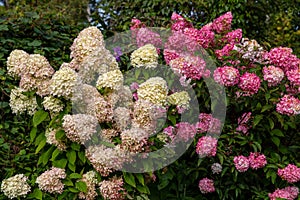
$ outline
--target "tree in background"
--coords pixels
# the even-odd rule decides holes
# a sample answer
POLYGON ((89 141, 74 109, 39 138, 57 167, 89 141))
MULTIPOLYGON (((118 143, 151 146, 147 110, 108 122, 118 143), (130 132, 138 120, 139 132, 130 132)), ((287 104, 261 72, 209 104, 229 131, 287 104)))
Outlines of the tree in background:
POLYGON ((92 13, 92 17, 93 23, 98 25, 102 29, 106 35, 110 36, 114 32, 118 32, 128 30, 132 18, 136 17, 142 21, 147 22, 147 26, 166 27, 173 12, 181 14, 197 24, 198 28, 211 21, 218 16, 228 11, 232 12, 234 16, 233 25, 234 28, 243 28, 244 37, 255 38, 259 43, 269 47, 272 46, 285 46, 293 48, 296 55, 300 54, 300 33, 299 29, 300 9, 300 3, 296 0, 275 0, 271 1, 267 0, 202 0, 182 0, 178 1, 170 0, 166 0, 162 1, 158 0, 145 1, 137 0, 126 0, 121 2, 117 1, 101 0, 92 0, 90 2, 92 13))

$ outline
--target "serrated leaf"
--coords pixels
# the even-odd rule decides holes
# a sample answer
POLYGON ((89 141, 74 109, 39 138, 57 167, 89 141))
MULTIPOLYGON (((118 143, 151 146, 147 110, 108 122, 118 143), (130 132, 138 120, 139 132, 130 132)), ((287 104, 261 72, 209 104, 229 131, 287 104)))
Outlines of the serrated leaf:
POLYGON ((143 186, 137 185, 137 189, 140 193, 149 194, 150 193, 148 187, 147 186, 143 186))
POLYGON ((66 152, 68 153, 66 155, 68 159, 69 163, 72 163, 70 164, 74 165, 76 161, 76 152, 74 150, 70 150, 66 152))
POLYGON ((55 167, 61 168, 65 168, 67 163, 67 159, 59 159, 61 160, 56 160, 52 162, 52 165, 55 167))
POLYGON ((71 171, 75 172, 76 170, 76 165, 69 163, 68 162, 68 167, 71 171))
POLYGON ((141 174, 135 174, 135 175, 139 182, 140 183, 144 186, 145 185, 144 180, 144 176, 141 174))
POLYGON ((136 188, 136 184, 134 176, 130 173, 124 173, 124 178, 125 182, 135 188, 136 188))
POLYGON ((67 186, 74 186, 73 182, 69 179, 65 179, 61 181, 63 182, 63 184, 67 186))
POLYGON ((78 193, 80 191, 74 188, 71 187, 67 189, 69 190, 69 191, 73 193, 78 193))
POLYGON ((256 127, 254 126, 258 125, 259 122, 263 119, 263 115, 256 115, 254 118, 253 123, 253 127, 256 127))
POLYGON ((61 152, 60 150, 56 148, 53 152, 52 154, 51 161, 54 161, 55 159, 61 152))
POLYGON ((274 135, 280 137, 284 137, 284 136, 283 132, 279 129, 275 129, 271 131, 271 135, 273 136, 274 135))
POLYGON ((48 113, 42 110, 39 110, 35 112, 33 118, 33 126, 36 127, 48 117, 48 113))
POLYGON ((46 145, 46 137, 44 137, 40 142, 37 147, 35 153, 35 154, 39 153, 42 148, 46 145))
POLYGON ((79 181, 75 183, 75 185, 76 189, 77 189, 82 192, 87 193, 87 187, 86 183, 82 181, 79 181))
POLYGON ((71 173, 69 176, 69 178, 74 179, 78 179, 82 178, 82 175, 81 175, 77 173, 71 173))

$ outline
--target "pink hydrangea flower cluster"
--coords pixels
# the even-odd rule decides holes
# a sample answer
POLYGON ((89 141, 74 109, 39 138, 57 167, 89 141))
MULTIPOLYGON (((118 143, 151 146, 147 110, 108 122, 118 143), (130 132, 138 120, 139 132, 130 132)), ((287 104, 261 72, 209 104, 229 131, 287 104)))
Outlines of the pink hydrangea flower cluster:
POLYGON ((181 56, 175 52, 177 51, 174 50, 164 49, 163 53, 164 57, 165 60, 167 65, 168 65, 170 61, 175 59, 181 56))
POLYGON ((230 43, 228 44, 227 44, 220 50, 215 50, 215 53, 218 59, 223 60, 223 57, 230 56, 232 55, 232 51, 234 50, 234 44, 230 43))
POLYGON ((277 47, 270 50, 270 51, 264 54, 264 58, 271 64, 281 68, 284 72, 286 72, 294 69, 298 69, 300 64, 300 59, 292 53, 294 51, 290 48, 284 47, 277 47))
POLYGON ((263 168, 267 163, 267 161, 265 155, 261 154, 257 152, 251 152, 248 158, 249 162, 251 168, 254 169, 263 168))
POLYGON ((123 186, 124 184, 123 179, 121 178, 114 177, 109 180, 104 180, 99 183, 99 187, 101 195, 102 195, 105 200, 121 200, 125 199, 126 193, 126 192, 123 186))
POLYGON ((299 181, 300 181, 300 168, 299 168, 296 166, 292 164, 288 164, 285 168, 281 169, 278 169, 278 170, 277 174, 283 179, 290 183, 295 183, 299 181))
POLYGON ((198 141, 196 148, 196 153, 199 154, 200 157, 204 157, 206 156, 211 157, 216 155, 217 149, 217 144, 218 140, 217 139, 210 136, 202 136, 198 141))
POLYGON ((192 23, 191 23, 186 20, 181 16, 179 14, 173 13, 171 17, 171 20, 175 22, 175 23, 172 24, 171 29, 173 31, 182 31, 186 28, 189 28, 193 27, 192 23))
MULTIPOLYGON (((137 36, 136 38, 138 47, 141 47, 147 44, 151 44, 157 48, 159 50, 162 46, 162 41, 159 34, 154 32, 147 28, 142 28, 137 32, 137 36)), ((159 51, 158 52, 159 54, 159 51)))
POLYGON ((218 133, 220 132, 221 122, 219 119, 213 117, 212 114, 202 113, 200 113, 199 116, 199 122, 196 123, 197 132, 200 133, 208 132, 211 133, 218 133))
POLYGON ((144 25, 139 19, 134 18, 131 20, 131 24, 130 28, 132 36, 132 38, 136 39, 137 34, 139 29, 145 27, 145 23, 144 25))
POLYGON ((288 95, 284 95, 276 105, 276 110, 278 113, 283 114, 290 116, 300 114, 300 99, 293 97, 295 96, 288 95))
POLYGON ((213 77, 214 75, 214 80, 218 83, 225 86, 233 86, 237 84, 238 84, 240 76, 239 71, 239 70, 233 67, 229 66, 226 66, 222 67, 218 67, 214 72, 213 77))
POLYGON ((179 139, 184 141, 185 142, 189 141, 191 139, 195 136, 196 132, 196 130, 195 126, 187 122, 180 122, 176 124, 176 132, 177 132, 176 134, 178 138, 179 139))
POLYGON ((230 32, 227 33, 221 40, 224 42, 232 44, 236 44, 240 42, 242 38, 242 29, 237 29, 235 30, 234 30, 230 32))
POLYGON ((240 172, 244 172, 247 171, 250 165, 249 160, 248 158, 242 155, 238 156, 235 156, 233 161, 234 161, 235 168, 240 172))
POLYGON ((300 68, 298 69, 294 69, 286 72, 287 77, 290 82, 290 84, 294 87, 299 87, 300 85, 300 68))
POLYGON ((217 18, 213 20, 212 25, 212 29, 218 33, 222 33, 231 29, 231 25, 233 17, 231 12, 228 12, 224 14, 217 18))
POLYGON ((50 168, 52 169, 46 171, 43 173, 38 177, 37 176, 36 182, 41 190, 51 193, 57 193, 61 194, 63 191, 64 185, 60 179, 65 179, 66 177, 65 169, 58 168, 54 167, 50 168))
POLYGON ((212 179, 204 178, 200 180, 198 186, 202 194, 203 192, 203 194, 215 192, 215 190, 214 183, 212 179))
POLYGON ((288 186, 290 187, 286 187, 282 189, 276 189, 273 193, 269 193, 268 195, 270 199, 271 200, 277 200, 278 198, 282 198, 288 200, 295 200, 298 196, 299 192, 299 188, 298 188, 294 186, 288 186))
POLYGON ((186 35, 190 38, 191 38, 197 42, 198 44, 204 48, 207 48, 214 40, 214 32, 205 27, 203 27, 199 30, 194 28, 185 28, 183 32, 186 35))
POLYGON ((264 80, 268 82, 268 86, 270 87, 273 86, 277 86, 281 82, 284 77, 284 73, 282 69, 278 67, 272 65, 270 66, 265 66, 263 69, 264 80))
POLYGON ((256 74, 247 72, 240 77, 240 81, 238 85, 242 90, 243 91, 242 95, 245 96, 250 96, 257 93, 259 89, 261 84, 261 80, 260 79, 256 74))
POLYGON ((238 118, 238 128, 237 126, 236 131, 241 132, 244 134, 247 134, 249 129, 251 128, 251 124, 250 126, 248 123, 251 118, 251 114, 253 113, 249 112, 244 113, 241 117, 238 118))

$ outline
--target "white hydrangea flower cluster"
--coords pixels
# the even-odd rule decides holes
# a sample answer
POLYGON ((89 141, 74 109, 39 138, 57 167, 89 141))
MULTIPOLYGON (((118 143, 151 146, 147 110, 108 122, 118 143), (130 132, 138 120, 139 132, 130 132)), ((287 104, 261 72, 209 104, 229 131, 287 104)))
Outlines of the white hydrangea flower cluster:
POLYGON ((168 89, 166 81, 162 78, 160 77, 151 77, 153 78, 149 78, 148 80, 141 84, 137 90, 138 98, 144 100, 149 101, 154 104, 157 105, 161 106, 165 104, 167 96, 168 89))
POLYGON ((57 140, 56 138, 56 134, 58 130, 52 128, 48 128, 45 133, 46 141, 48 144, 55 145, 58 149, 62 151, 66 150, 67 147, 66 144, 61 141, 57 140))
POLYGON ((60 179, 65 179, 66 177, 65 169, 58 168, 56 167, 52 167, 51 169, 46 171, 43 173, 38 177, 37 176, 36 182, 41 190, 51 193, 56 193, 61 194, 63 191, 64 185, 60 179))
POLYGON ((190 98, 189 94, 185 91, 180 91, 182 92, 176 92, 168 96, 167 99, 168 103, 170 103, 172 105, 180 106, 186 108, 190 107, 189 106, 189 103, 191 99, 190 98))
POLYGON ((23 174, 18 174, 14 176, 3 180, 1 186, 1 190, 4 194, 6 196, 10 199, 21 197, 25 197, 31 190, 31 188, 27 182, 28 178, 23 174))
POLYGON ((125 107, 116 107, 118 108, 114 109, 114 120, 118 129, 120 130, 124 130, 130 126, 131 124, 131 110, 125 107))
POLYGON ((157 67, 158 61, 158 55, 157 50, 154 45, 150 44, 148 44, 139 48, 132 53, 130 58, 131 60, 131 65, 133 65, 135 67, 155 68, 157 67))
POLYGON ((86 156, 96 170, 98 172, 103 176, 107 176, 112 172, 117 169, 121 169, 123 163, 131 161, 130 160, 130 158, 126 152, 121 149, 119 145, 118 145, 113 148, 106 147, 102 145, 99 145, 95 146, 89 146, 86 150, 86 156))
POLYGON ((104 74, 100 75, 97 81, 96 86, 99 90, 103 88, 109 88, 113 90, 117 90, 121 88, 122 85, 123 87, 123 75, 121 71, 119 70, 112 70, 114 71, 110 71, 104 74))
POLYGON ((263 55, 265 52, 265 51, 261 45, 255 40, 254 39, 250 40, 247 38, 242 38, 241 42, 239 44, 235 44, 233 50, 235 50, 242 54, 242 58, 245 59, 247 59, 253 62, 263 63, 263 55))
POLYGON ((142 152, 145 150, 144 148, 147 144, 148 135, 147 132, 142 129, 134 127, 133 127, 130 129, 124 130, 120 135, 122 140, 121 147, 123 150, 128 151, 134 153, 142 152))
POLYGON ((45 110, 51 111, 49 112, 52 114, 56 114, 63 110, 64 106, 63 102, 59 99, 52 96, 46 96, 43 101, 42 103, 45 110))
POLYGON ((60 97, 64 97, 67 99, 71 99, 72 96, 75 88, 79 83, 77 82, 79 81, 77 73, 72 69, 65 63, 64 63, 59 70, 55 72, 51 80, 50 89, 50 94, 54 96, 60 97))
POLYGON ((97 128, 98 122, 97 118, 91 115, 81 114, 68 115, 70 114, 63 116, 63 121, 62 125, 67 137, 72 141, 78 143, 83 144, 91 138, 91 136, 97 132, 97 128))
POLYGON ((121 178, 113 177, 112 179, 106 180, 101 181, 99 185, 100 187, 100 192, 104 199, 107 200, 124 200, 126 195, 126 192, 123 186, 123 179, 121 178))
POLYGON ((155 113, 153 112, 155 107, 153 104, 148 101, 143 100, 139 99, 139 100, 135 102, 134 107, 132 123, 132 126, 136 127, 141 128, 148 132, 149 134, 155 130, 156 124, 155 117, 155 113))
POLYGON ((22 114, 26 112, 30 115, 33 115, 37 109, 38 105, 35 96, 29 97, 23 94, 24 90, 20 88, 14 88, 16 89, 12 89, 10 95, 10 102, 9 104, 11 108, 13 113, 18 114, 22 114))
POLYGON ((86 193, 82 192, 81 191, 78 195, 79 199, 94 200, 97 195, 98 195, 96 191, 96 184, 98 183, 96 173, 95 171, 90 171, 86 173, 84 173, 82 178, 81 181, 85 182, 87 186, 87 191, 86 193))
POLYGON ((25 51, 16 49, 12 51, 7 59, 7 64, 8 74, 16 78, 20 78, 21 76, 24 72, 25 64, 29 56, 30 55, 26 52, 25 51))

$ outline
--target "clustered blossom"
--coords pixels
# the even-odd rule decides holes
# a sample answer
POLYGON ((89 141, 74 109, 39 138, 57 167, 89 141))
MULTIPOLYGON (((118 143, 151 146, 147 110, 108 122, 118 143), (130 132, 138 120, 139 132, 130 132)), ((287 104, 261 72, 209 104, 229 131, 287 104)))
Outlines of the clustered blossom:
POLYGON ((282 189, 276 189, 273 193, 269 193, 268 195, 270 199, 271 200, 278 200, 276 199, 280 198, 288 200, 295 200, 298 196, 299 192, 299 188, 294 186, 290 186, 286 187, 282 189))
POLYGON ((70 48, 71 50, 71 58, 72 58, 77 61, 75 62, 80 62, 87 56, 98 49, 99 48, 103 48, 104 44, 103 36, 100 30, 96 27, 91 26, 85 29, 80 32, 70 48))
POLYGON ((136 101, 134 105, 133 116, 132 122, 133 126, 141 128, 148 132, 149 134, 155 130, 156 126, 156 119, 154 111, 155 109, 155 105, 148 101, 147 101, 140 99, 137 101, 136 101))
POLYGON ((51 80, 51 83, 49 87, 51 95, 59 97, 66 97, 64 98, 69 99, 72 97, 74 90, 75 86, 77 85, 78 77, 78 76, 74 70, 69 67, 68 66, 67 64, 63 64, 59 70, 55 72, 51 80))
POLYGON ((32 190, 31 189, 28 183, 27 184, 28 177, 27 177, 23 174, 18 174, 16 175, 6 179, 2 180, 1 186, 1 190, 4 194, 6 196, 10 199, 21 197, 25 197, 27 193, 28 193, 32 190))
POLYGON ((190 107, 189 106, 189 103, 191 99, 190 98, 189 94, 185 91, 180 91, 182 92, 176 92, 168 96, 167 99, 168 103, 172 104, 170 105, 175 105, 180 106, 186 108, 190 107))
POLYGON ((171 20, 175 22, 175 23, 172 24, 171 29, 173 31, 182 31, 186 28, 190 28, 193 27, 192 23, 188 22, 188 21, 178 14, 177 13, 173 13, 171 17, 171 20))
POLYGON ((107 200, 124 200, 126 195, 126 192, 123 186, 124 183, 122 178, 112 177, 114 178, 112 178, 108 180, 104 180, 99 183, 100 188, 100 192, 104 199, 107 200))
POLYGON ((61 141, 56 139, 56 134, 58 130, 52 128, 48 128, 45 133, 46 141, 48 144, 55 145, 58 149, 62 151, 66 150, 67 147, 66 144, 61 141))
POLYGON ((290 82, 290 84, 294 87, 299 87, 300 85, 300 68, 298 69, 293 69, 289 71, 286 72, 287 77, 290 82))
POLYGON ((96 191, 96 184, 98 183, 95 171, 90 171, 84 174, 83 175, 81 181, 85 182, 87 186, 87 191, 86 193, 82 192, 79 193, 78 196, 79 199, 94 200, 97 195, 98 195, 96 191))
POLYGON ((247 38, 242 38, 239 44, 235 44, 233 50, 235 50, 240 54, 243 59, 249 60, 253 62, 263 63, 264 58, 263 57, 264 53, 265 55, 265 50, 260 46, 256 40, 250 40, 247 38))
POLYGON ((142 129, 134 127, 133 127, 130 129, 124 130, 120 135, 122 142, 120 146, 124 151, 128 151, 134 153, 142 152, 146 149, 144 149, 147 144, 148 134, 142 129))
POLYGON ((249 121, 251 118, 251 114, 253 113, 249 112, 245 112, 247 113, 243 113, 241 117, 238 118, 238 128, 237 126, 236 131, 241 132, 244 134, 247 134, 249 129, 253 126, 249 125, 249 121))
POLYGON ((174 50, 164 49, 163 53, 164 57, 165 60, 167 65, 169 65, 170 61, 175 59, 181 56, 175 52, 177 51, 174 50))
POLYGON ((295 69, 297 69, 299 68, 300 60, 296 55, 292 54, 293 52, 294 51, 290 48, 284 47, 277 47, 275 48, 274 48, 264 54, 264 58, 271 64, 277 66, 275 67, 279 67, 285 72, 295 69))
POLYGON ((158 54, 155 47, 151 44, 147 44, 143 46, 142 46, 133 52, 130 57, 131 63, 134 67, 139 67, 152 68, 156 68, 158 63, 158 54))
POLYGON ((236 168, 239 172, 243 172, 247 171, 250 165, 249 160, 247 157, 240 155, 242 156, 235 156, 234 159, 234 164, 236 168))
POLYGON ((276 110, 278 113, 283 114, 290 116, 300 114, 300 99, 293 97, 295 96, 288 95, 284 95, 276 105, 276 110))
POLYGON ((190 140, 191 139, 193 139, 196 133, 196 131, 195 126, 187 122, 178 122, 175 127, 175 131, 177 142, 182 141, 186 142, 190 140))
POLYGON ((121 71, 119 70, 112 70, 114 71, 110 71, 99 76, 98 80, 97 81, 96 86, 99 90, 103 88, 109 88, 113 90, 118 90, 123 84, 123 75, 121 71))
POLYGON ((214 174, 218 174, 222 172, 222 165, 218 163, 213 163, 211 167, 212 173, 214 174))
POLYGON ((50 113, 55 114, 56 114, 63 110, 64 106, 63 102, 59 99, 52 96, 46 96, 43 101, 42 103, 44 107, 44 109, 50 111, 50 113))
POLYGON ((21 76, 24 72, 23 70, 24 70, 26 63, 27 60, 29 56, 30 55, 26 52, 25 51, 16 49, 12 51, 7 59, 7 64, 8 74, 14 77, 16 77, 20 78, 21 76))
POLYGON ((261 80, 260 79, 256 74, 247 72, 240 77, 240 80, 238 85, 242 90, 242 95, 245 96, 250 96, 257 93, 259 89, 261 84, 261 80))
POLYGON ((151 78, 150 78, 146 81, 144 83, 140 84, 138 89, 137 90, 137 94, 139 99, 148 101, 154 104, 155 105, 160 105, 158 106, 165 104, 167 97, 167 92, 168 90, 166 81, 163 78, 159 77, 153 77, 151 78))
POLYGON ((88 158, 92 165, 95 169, 97 171, 102 175, 100 176, 107 176, 112 172, 115 170, 120 170, 124 162, 127 162, 131 160, 128 156, 127 152, 122 151, 119 145, 113 148, 106 147, 102 145, 97 145, 99 146, 89 146, 86 150, 86 157, 88 158))
POLYGON ((230 32, 229 32, 221 39, 224 41, 231 44, 235 44, 240 42, 242 38, 242 29, 237 29, 235 30, 234 30, 230 32))
POLYGON ((211 133, 219 133, 220 131, 221 125, 221 121, 218 119, 213 117, 212 114, 202 113, 200 113, 199 116, 199 122, 196 123, 197 132, 200 133, 208 132, 211 133))
POLYGON ((251 152, 248 158, 250 167, 253 169, 263 168, 267 163, 267 161, 265 155, 261 154, 257 152, 251 152))
POLYGON ((97 118, 91 115, 81 114, 68 115, 70 114, 63 116, 63 125, 62 123, 63 128, 66 133, 66 135, 71 141, 76 142, 83 144, 90 139, 93 134, 97 132, 97 127, 98 123, 97 118))
POLYGON ((140 28, 137 33, 137 35, 136 39, 138 47, 140 47, 144 46, 148 44, 150 44, 155 47, 157 48, 157 53, 159 53, 161 51, 158 49, 162 47, 162 41, 159 34, 152 31, 148 28, 140 28))
POLYGON ((118 108, 114 109, 114 120, 116 123, 116 127, 120 130, 124 130, 130 126, 131 124, 131 110, 125 107, 116 107, 118 108))
POLYGON ((277 174, 283 179, 290 183, 295 183, 299 181, 300 181, 300 168, 299 168, 296 166, 292 164, 288 164, 285 168, 281 169, 278 169, 278 170, 277 174))
POLYGON ((218 83, 225 86, 233 86, 237 84, 238 84, 240 76, 238 69, 235 68, 230 66, 225 66, 223 67, 218 67, 214 72, 214 80, 218 83))
POLYGON ((230 43, 228 44, 227 44, 221 49, 215 50, 215 53, 218 59, 223 60, 223 57, 229 56, 233 55, 234 45, 235 44, 230 43))
POLYGON ((18 114, 22 114, 26 112, 30 115, 33 115, 37 109, 38 105, 36 99, 36 97, 34 96, 29 97, 23 94, 24 90, 20 88, 15 88, 11 90, 10 96, 10 100, 9 104, 12 110, 12 113, 18 114))
POLYGON ((197 144, 196 149, 197 155, 198 153, 200 157, 204 157, 206 156, 211 157, 216 155, 217 149, 217 144, 218 140, 217 139, 210 136, 204 136, 199 139, 197 144))
POLYGON ((222 33, 231 29, 231 24, 233 17, 231 12, 228 12, 215 19, 213 21, 211 27, 212 25, 212 29, 218 33, 222 33))
POLYGON ((265 66, 263 69, 264 80, 268 82, 268 86, 270 87, 273 86, 277 86, 281 82, 284 77, 284 73, 282 69, 278 67, 272 65, 270 66, 265 66))
POLYGON ((206 178, 204 178, 200 180, 198 186, 202 194, 203 192, 203 194, 215 192, 215 189, 213 180, 206 178))
POLYGON ((36 182, 41 190, 51 193, 56 193, 61 194, 63 191, 64 185, 60 179, 65 179, 66 177, 65 169, 58 168, 54 167, 50 168, 52 169, 46 171, 43 173, 38 177, 37 176, 36 182))

